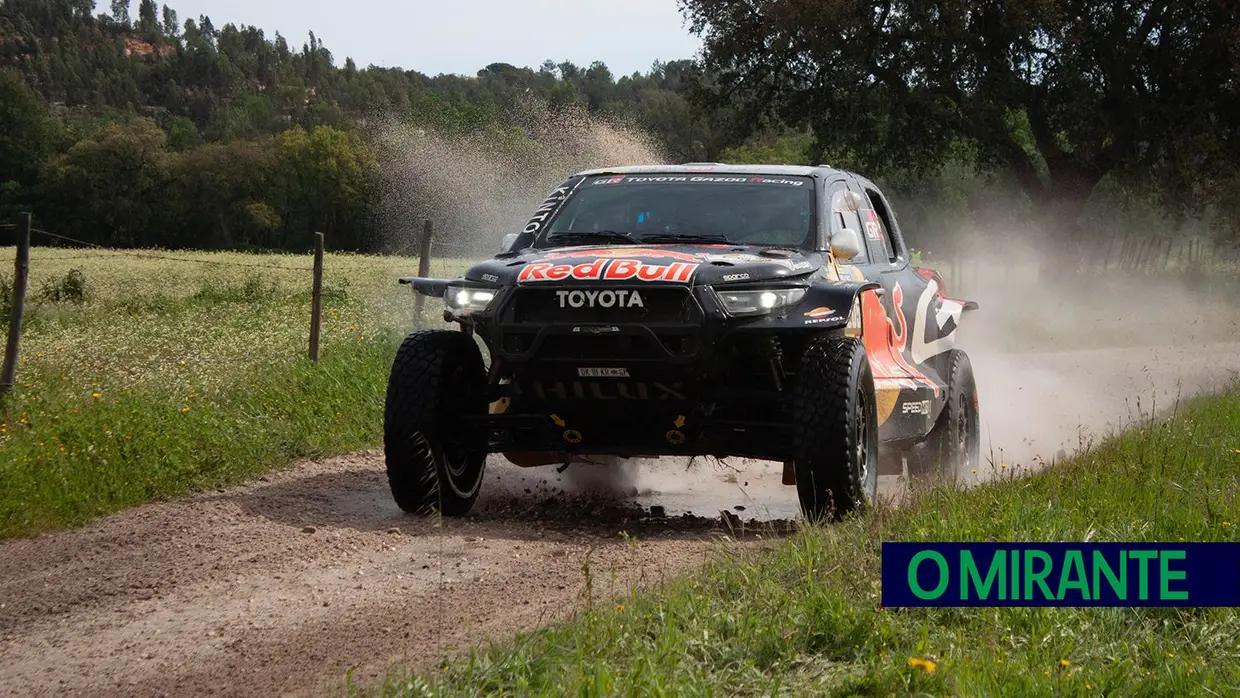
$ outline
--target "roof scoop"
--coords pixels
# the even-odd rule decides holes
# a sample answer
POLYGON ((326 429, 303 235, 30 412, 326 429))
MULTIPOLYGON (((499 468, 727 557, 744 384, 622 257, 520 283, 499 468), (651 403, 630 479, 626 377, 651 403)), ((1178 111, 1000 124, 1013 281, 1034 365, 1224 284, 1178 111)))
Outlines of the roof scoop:
POLYGON ((782 259, 788 259, 799 255, 797 253, 789 250, 776 248, 765 248, 758 252, 759 256, 782 259))

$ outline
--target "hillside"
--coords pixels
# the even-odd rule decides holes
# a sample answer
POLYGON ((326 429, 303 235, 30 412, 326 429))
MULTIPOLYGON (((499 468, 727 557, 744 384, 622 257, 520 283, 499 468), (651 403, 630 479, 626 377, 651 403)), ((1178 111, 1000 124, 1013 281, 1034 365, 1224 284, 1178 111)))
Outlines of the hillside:
POLYGON ((142 0, 136 18, 130 18, 123 2, 115 3, 111 15, 94 16, 92 2, 80 0, 8 0, 0 6, 0 135, 0 220, 32 207, 43 227, 92 243, 123 246, 258 247, 304 248, 314 230, 324 231, 337 249, 371 249, 377 242, 367 235, 378 200, 377 159, 366 130, 378 122, 397 120, 448 134, 502 132, 510 115, 532 100, 550 110, 578 109, 594 116, 625 120, 647 132, 672 159, 715 158, 727 143, 715 120, 707 119, 689 102, 698 74, 689 61, 656 62, 648 73, 617 77, 603 64, 544 63, 537 71, 495 62, 472 76, 428 76, 412 70, 358 66, 349 58, 340 65, 313 33, 299 47, 278 33, 270 38, 254 26, 216 25, 209 16, 180 22, 173 6, 142 0))

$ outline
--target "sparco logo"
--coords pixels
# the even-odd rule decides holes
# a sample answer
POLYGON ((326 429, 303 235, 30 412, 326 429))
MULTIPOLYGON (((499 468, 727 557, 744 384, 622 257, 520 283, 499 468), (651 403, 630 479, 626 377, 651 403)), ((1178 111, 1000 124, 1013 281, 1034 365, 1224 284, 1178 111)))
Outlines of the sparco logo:
POLYGON ((556 294, 560 308, 580 308, 584 307, 595 308, 608 308, 617 307, 624 308, 639 307, 644 308, 644 304, 639 291, 621 290, 558 290, 556 294))

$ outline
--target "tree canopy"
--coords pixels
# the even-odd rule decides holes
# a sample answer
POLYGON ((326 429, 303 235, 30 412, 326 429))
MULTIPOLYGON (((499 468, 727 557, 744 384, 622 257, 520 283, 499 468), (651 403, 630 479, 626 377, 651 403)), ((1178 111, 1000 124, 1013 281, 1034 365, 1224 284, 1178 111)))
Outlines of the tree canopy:
POLYGON ((156 0, 114 0, 97 16, 95 0, 0 0, 0 218, 32 209, 46 228, 104 245, 306 248, 316 230, 327 231, 333 248, 381 250, 376 218, 411 221, 443 213, 435 198, 444 195, 425 167, 391 177, 378 128, 395 120, 418 132, 460 136, 480 148, 473 161, 485 164, 489 147, 547 165, 539 147, 578 112, 631 125, 650 137, 668 161, 825 162, 859 170, 888 187, 905 222, 926 244, 951 236, 953 225, 1044 213, 1062 248, 1103 199, 1138 209, 1204 217, 1220 235, 1240 239, 1240 60, 1234 11, 1225 0, 1021 1, 680 0, 680 8, 705 41, 702 60, 655 61, 648 72, 617 76, 604 64, 548 60, 533 69, 495 61, 471 75, 426 75, 413 70, 342 62, 311 32, 303 42, 203 16, 181 19, 173 8, 156 0), (532 102, 546 123, 526 117, 532 102))
POLYGON ((709 119, 702 118, 688 96, 698 70, 691 61, 656 62, 647 73, 615 77, 606 65, 548 61, 535 70, 496 62, 471 75, 427 75, 397 68, 359 67, 350 58, 340 64, 313 32, 299 47, 281 35, 200 16, 179 23, 176 10, 153 0, 115 0, 97 17, 93 0, 4 0, 0 5, 0 217, 20 208, 32 208, 47 226, 101 245, 250 246, 308 246, 313 230, 324 230, 335 247, 370 249, 376 244, 371 217, 377 207, 375 144, 364 136, 370 123, 395 118, 446 133, 506 132, 521 104, 533 99, 552 109, 580 108, 635 124, 652 134, 671 159, 699 159, 715 155, 726 144, 709 119))
POLYGON ((948 159, 958 141, 968 141, 984 161, 1013 175, 1035 205, 1076 215, 1105 176, 1155 191, 1167 205, 1197 212, 1240 162, 1240 80, 1240 44, 1235 37, 1235 6, 1223 0, 1133 0, 1111 3, 1082 0, 1017 1, 821 0, 768 0, 764 2, 680 0, 694 30, 704 37, 704 69, 717 77, 719 99, 741 105, 755 128, 768 118, 812 129, 819 149, 842 148, 854 153, 864 168, 883 172, 896 168, 932 171, 948 159))

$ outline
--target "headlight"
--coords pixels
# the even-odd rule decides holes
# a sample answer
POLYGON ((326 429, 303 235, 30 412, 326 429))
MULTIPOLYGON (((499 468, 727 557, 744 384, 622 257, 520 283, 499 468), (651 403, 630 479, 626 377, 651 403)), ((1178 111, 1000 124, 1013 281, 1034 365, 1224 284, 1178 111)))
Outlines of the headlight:
POLYGON ((462 316, 485 310, 497 295, 497 289, 453 287, 449 286, 445 292, 444 298, 447 308, 452 311, 455 315, 462 316))
POLYGON ((806 290, 801 287, 791 289, 759 290, 739 290, 719 291, 718 296, 727 313, 734 316, 762 314, 797 303, 805 295, 806 290))

